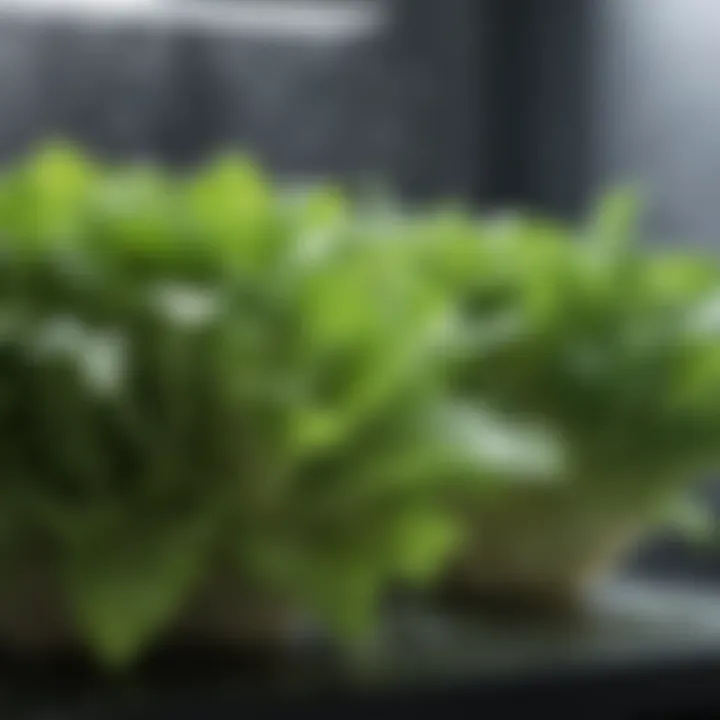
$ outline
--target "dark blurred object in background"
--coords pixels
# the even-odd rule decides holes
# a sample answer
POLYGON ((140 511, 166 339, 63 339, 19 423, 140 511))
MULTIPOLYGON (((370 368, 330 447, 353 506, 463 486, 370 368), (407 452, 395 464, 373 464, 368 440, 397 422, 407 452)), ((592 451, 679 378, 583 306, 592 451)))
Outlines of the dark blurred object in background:
MULTIPOLYGON (((301 177, 327 176, 388 181, 418 195, 470 195, 477 161, 472 149, 474 140, 474 6, 469 0, 454 0, 441 7, 431 1, 349 0, 339 5, 373 5, 386 19, 369 32, 283 33, 275 36, 230 25, 225 33, 168 24, 160 26, 141 22, 74 22, 72 18, 4 11, 0 16, 0 156, 6 159, 25 150, 32 142, 49 135, 70 137, 106 153, 123 156, 148 156, 170 163, 194 162, 229 144, 249 149, 282 174, 301 177)), ((286 0, 285 5, 316 6, 325 13, 330 3, 286 0)), ((253 5, 242 0, 225 3, 230 14, 235 6, 253 5)))

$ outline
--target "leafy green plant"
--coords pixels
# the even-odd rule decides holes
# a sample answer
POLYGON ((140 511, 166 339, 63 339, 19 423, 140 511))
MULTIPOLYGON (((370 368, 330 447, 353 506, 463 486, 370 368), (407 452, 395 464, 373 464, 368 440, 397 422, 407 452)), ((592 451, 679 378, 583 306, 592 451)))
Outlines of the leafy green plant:
POLYGON ((450 393, 475 409, 491 408, 512 425, 527 423, 556 439, 562 449, 563 463, 552 485, 498 484, 496 493, 458 506, 469 534, 450 566, 448 582, 471 596, 535 603, 535 607, 568 608, 580 599, 585 588, 653 527, 673 525, 695 536, 709 531, 708 508, 693 507, 693 488, 716 468, 720 455, 720 387, 718 295, 720 275, 716 259, 711 254, 641 243, 636 202, 632 192, 620 190, 604 196, 589 221, 577 227, 522 213, 482 218, 451 208, 411 218, 396 218, 397 235, 417 273, 449 297, 459 310, 451 344, 453 363, 450 393))
MULTIPOLYGON (((456 434, 444 420, 444 363, 454 304, 410 267, 403 244, 388 241, 399 229, 363 221, 333 187, 287 198, 246 158, 225 156, 190 176, 171 176, 152 165, 107 166, 68 147, 53 144, 0 178, 0 568, 9 587, 37 568, 51 578, 78 634, 105 663, 122 668, 170 627, 212 576, 234 577, 254 592, 315 612, 348 638, 367 630, 378 597, 389 582, 429 579, 460 540, 460 528, 442 498, 456 487, 480 493, 490 458, 474 446, 484 427, 482 417, 455 417, 468 431, 456 434)), ((512 474, 507 459, 495 473, 512 474)))
POLYGON ((568 452, 567 472, 572 485, 587 489, 583 502, 593 504, 611 498, 625 508, 665 503, 714 468, 720 456, 720 338, 715 313, 720 276, 715 258, 698 253, 654 248, 639 241, 636 204, 632 192, 617 191, 604 197, 588 223, 578 229, 520 214, 493 221, 474 221, 461 214, 445 214, 425 222, 419 255, 428 275, 458 299, 464 316, 456 391, 516 416, 533 419, 559 433, 568 452))

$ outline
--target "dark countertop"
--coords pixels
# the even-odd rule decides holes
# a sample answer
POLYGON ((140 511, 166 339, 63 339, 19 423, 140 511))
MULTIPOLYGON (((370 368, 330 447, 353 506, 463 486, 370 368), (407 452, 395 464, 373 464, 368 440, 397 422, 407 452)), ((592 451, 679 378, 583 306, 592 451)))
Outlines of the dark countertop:
POLYGON ((234 665, 221 659, 165 657, 165 671, 145 674, 144 680, 102 686, 87 676, 73 675, 69 665, 35 669, 32 673, 4 664, 5 691, 0 693, 0 716, 9 720, 227 720, 240 717, 261 718, 319 717, 368 718, 392 712, 395 717, 427 716, 448 718, 547 715, 576 718, 664 718, 695 712, 697 717, 720 717, 720 586, 704 586, 653 581, 619 580, 603 588, 589 603, 586 616, 562 623, 508 621, 452 616, 417 606, 404 608, 398 620, 390 621, 380 641, 342 667, 336 657, 301 652, 286 666, 234 665))

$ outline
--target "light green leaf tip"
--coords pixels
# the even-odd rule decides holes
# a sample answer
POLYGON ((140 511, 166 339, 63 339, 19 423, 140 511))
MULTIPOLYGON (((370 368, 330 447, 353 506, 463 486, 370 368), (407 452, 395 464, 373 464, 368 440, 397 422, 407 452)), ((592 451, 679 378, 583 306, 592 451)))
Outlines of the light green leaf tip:
POLYGON ((134 662, 143 650, 174 620, 188 598, 203 570, 206 546, 201 536, 191 528, 163 533, 159 530, 142 539, 134 537, 130 519, 124 533, 113 533, 109 542, 89 540, 67 556, 61 570, 65 590, 79 630, 94 653, 112 670, 122 670, 134 662))

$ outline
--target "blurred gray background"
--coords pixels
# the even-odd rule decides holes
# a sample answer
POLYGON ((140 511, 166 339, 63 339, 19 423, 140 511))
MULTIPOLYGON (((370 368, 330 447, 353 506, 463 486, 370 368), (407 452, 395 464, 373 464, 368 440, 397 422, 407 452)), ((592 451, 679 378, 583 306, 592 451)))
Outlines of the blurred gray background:
MULTIPOLYGON (((253 36, 247 33, 213 33, 96 23, 92 25, 4 14, 0 0, 0 156, 7 158, 23 150, 39 137, 51 135, 76 138, 100 150, 122 156, 151 156, 169 162, 193 162, 229 144, 248 149, 279 172, 293 176, 331 176, 375 182, 383 178, 416 193, 468 194, 474 170, 471 75, 477 70, 471 55, 473 42, 469 0, 451 0, 444 9, 427 0, 376 0, 387 19, 371 36, 351 39, 253 36)), ((304 0, 285 0, 300 5, 304 0)))
POLYGON ((195 162, 227 144, 248 149, 280 173, 292 177, 334 177, 371 182, 385 181, 413 197, 461 196, 485 204, 528 204, 568 216, 583 211, 591 194, 610 183, 633 181, 641 185, 648 200, 648 228, 654 235, 679 241, 713 243, 720 221, 717 184, 720 177, 720 81, 714 67, 720 56, 720 4, 713 0, 375 0, 387 19, 376 31, 361 39, 266 37, 107 24, 89 25, 6 13, 0 0, 0 160, 19 154, 39 138, 50 135, 72 137, 110 154, 151 156, 169 163, 195 162))
POLYGON ((653 233, 679 241, 692 241, 715 245, 720 243, 720 52, 720 4, 715 0, 604 0, 596 4, 598 40, 595 52, 595 74, 591 80, 596 93, 596 138, 594 154, 599 180, 604 183, 624 178, 640 181, 647 195, 650 206, 650 227, 653 233))

